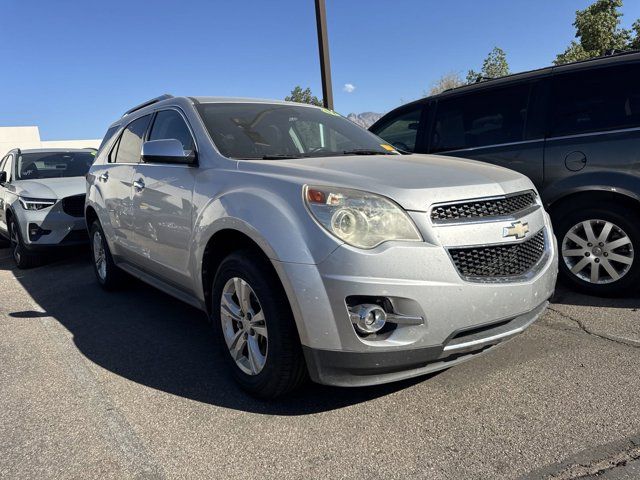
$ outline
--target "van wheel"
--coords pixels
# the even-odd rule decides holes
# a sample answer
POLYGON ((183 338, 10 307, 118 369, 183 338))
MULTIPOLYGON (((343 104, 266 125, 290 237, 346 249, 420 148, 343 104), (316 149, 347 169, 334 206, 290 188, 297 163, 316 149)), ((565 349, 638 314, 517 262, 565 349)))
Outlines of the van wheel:
POLYGON ((572 286, 588 294, 603 296, 620 296, 637 289, 640 278, 640 216, 634 211, 622 208, 617 203, 603 203, 595 207, 587 207, 583 209, 554 214, 558 244, 561 278, 572 286))
POLYGON ((99 284, 106 290, 113 290, 122 285, 122 271, 115 265, 103 231, 98 221, 94 221, 90 229, 90 246, 94 271, 99 284))
POLYGON ((254 396, 267 399, 279 397, 296 388, 305 380, 307 372, 296 327, 288 300, 277 276, 266 260, 249 250, 234 253, 225 258, 218 269, 212 286, 212 323, 224 356, 236 380, 242 388, 254 396))
POLYGON ((40 256, 28 251, 24 245, 18 223, 12 217, 9 222, 10 247, 13 259, 19 269, 28 269, 37 266, 41 260, 40 256))

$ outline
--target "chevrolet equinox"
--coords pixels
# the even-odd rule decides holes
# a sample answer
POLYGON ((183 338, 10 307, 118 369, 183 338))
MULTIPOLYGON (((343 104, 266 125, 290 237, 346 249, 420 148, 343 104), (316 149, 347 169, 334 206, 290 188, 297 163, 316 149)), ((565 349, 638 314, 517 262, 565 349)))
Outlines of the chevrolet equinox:
POLYGON ((106 289, 118 288, 124 271, 208 313, 227 364, 241 387, 258 397, 274 398, 296 388, 307 376, 325 385, 352 386, 379 384, 438 371, 463 362, 522 332, 542 314, 554 289, 557 271, 557 255, 551 224, 533 184, 525 176, 502 167, 432 155, 402 155, 379 138, 330 110, 296 103, 228 98, 179 98, 165 95, 130 110, 110 127, 87 177, 86 217, 97 280, 106 289))

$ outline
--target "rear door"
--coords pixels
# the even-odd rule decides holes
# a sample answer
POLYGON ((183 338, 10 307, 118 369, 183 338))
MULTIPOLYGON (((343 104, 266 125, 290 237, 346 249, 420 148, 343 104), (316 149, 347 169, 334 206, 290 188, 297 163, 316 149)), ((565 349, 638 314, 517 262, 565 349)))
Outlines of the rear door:
POLYGON ((640 162, 640 63, 626 63, 612 66, 576 70, 554 75, 552 82, 549 122, 545 156, 547 183, 551 197, 584 184, 595 185, 606 184, 606 173, 632 173, 640 162))
POLYGON ((135 257, 141 254, 135 240, 133 222, 133 197, 132 180, 135 167, 140 162, 142 143, 152 115, 146 115, 135 120, 127 125, 120 136, 112 146, 108 156, 108 161, 99 169, 95 171, 96 181, 103 196, 108 217, 102 220, 107 236, 113 240, 113 253, 135 263, 135 257))
POLYGON ((544 180, 544 136, 542 132, 527 129, 527 119, 534 116, 535 99, 538 91, 538 82, 521 82, 516 84, 479 90, 473 92, 444 97, 438 101, 430 137, 430 153, 435 153, 473 159, 498 165, 515 170, 527 176, 540 188, 544 180))
MULTIPOLYGON (((142 162, 135 166, 133 204, 136 238, 142 253, 142 267, 146 270, 162 277, 166 281, 180 288, 192 289, 192 280, 189 275, 189 256, 193 217, 192 197, 197 167, 179 163, 148 163, 142 162)), ((148 140, 176 139, 182 143, 184 151, 196 152, 196 146, 194 137, 184 115, 176 107, 157 111, 148 135, 148 140)))

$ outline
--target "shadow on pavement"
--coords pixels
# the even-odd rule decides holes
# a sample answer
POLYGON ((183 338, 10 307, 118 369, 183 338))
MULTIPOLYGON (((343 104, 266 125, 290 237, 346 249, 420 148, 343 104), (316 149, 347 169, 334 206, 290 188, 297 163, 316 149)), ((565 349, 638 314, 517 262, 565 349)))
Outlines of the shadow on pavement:
MULTIPOLYGON (((121 291, 109 293, 102 290, 95 281, 87 251, 82 251, 74 258, 68 256, 46 266, 24 271, 13 271, 18 280, 37 304, 25 311, 9 312, 10 317, 35 319, 49 315, 71 332, 76 346, 89 360, 118 375, 146 386, 194 400, 228 408, 264 414, 287 415, 303 415, 336 409, 392 393, 424 380, 424 377, 382 386, 350 389, 325 387, 311 383, 292 395, 276 402, 257 401, 238 389, 226 370, 225 365, 217 349, 205 314, 141 282, 131 279, 121 291), (39 305, 45 313, 36 310, 39 305)), ((1 254, 5 251, 0 250, 0 270, 13 270, 13 263, 1 254)))
POLYGON ((626 298, 608 298, 585 295, 571 290, 567 287, 559 283, 551 303, 559 304, 585 306, 636 309, 640 309, 640 292, 626 298))

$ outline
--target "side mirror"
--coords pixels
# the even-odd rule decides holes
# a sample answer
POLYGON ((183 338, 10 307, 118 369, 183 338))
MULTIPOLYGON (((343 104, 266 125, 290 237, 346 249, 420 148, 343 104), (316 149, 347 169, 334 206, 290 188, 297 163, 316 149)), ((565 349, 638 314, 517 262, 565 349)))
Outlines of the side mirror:
POLYGON ((175 139, 163 139, 159 140, 153 140, 144 142, 142 148, 142 162, 165 163, 196 164, 197 159, 197 155, 195 151, 191 153, 185 153, 182 143, 175 139))
POLYGON ((1 173, 0 171, 0 184, 5 184, 7 181, 7 173, 6 171, 2 171, 1 173))

